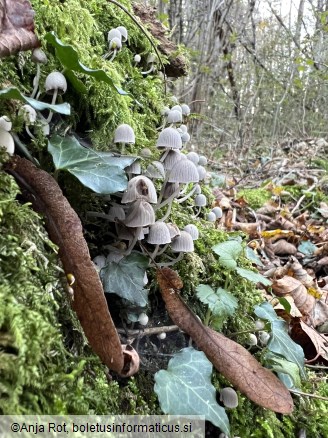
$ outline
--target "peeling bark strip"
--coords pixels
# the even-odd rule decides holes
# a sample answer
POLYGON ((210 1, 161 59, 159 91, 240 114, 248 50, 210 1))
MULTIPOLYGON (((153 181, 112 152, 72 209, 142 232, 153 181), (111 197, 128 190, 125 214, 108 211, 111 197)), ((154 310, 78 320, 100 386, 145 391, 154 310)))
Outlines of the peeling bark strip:
POLYGON ((152 35, 160 42, 158 47, 161 52, 168 57, 170 63, 165 65, 165 72, 167 76, 174 77, 179 77, 187 74, 187 69, 186 62, 183 56, 179 55, 174 57, 171 55, 177 50, 177 46, 165 36, 165 29, 160 21, 156 17, 156 8, 153 8, 148 5, 144 5, 140 3, 134 3, 133 6, 134 13, 140 18, 143 24, 147 25, 147 28, 152 35))
POLYGON ((40 46, 39 40, 34 33, 34 13, 28 0, 0 0, 0 58, 8 56, 20 51, 29 50, 34 48, 40 46))
POLYGON ((71 286, 74 291, 74 299, 71 305, 76 312, 90 345, 93 350, 109 368, 126 377, 132 375, 138 371, 139 365, 139 356, 131 346, 121 346, 119 337, 109 312, 99 276, 91 260, 87 244, 83 236, 82 226, 79 218, 66 199, 56 181, 46 172, 36 167, 28 160, 16 156, 5 166, 6 170, 14 176, 26 195, 32 203, 34 208, 45 215, 47 228, 50 238, 59 248, 59 256, 63 264, 65 272, 72 279, 71 286))
POLYGON ((283 384, 272 372, 265 368, 245 349, 242 346, 209 328, 204 326, 187 306, 180 297, 178 289, 182 288, 183 284, 176 272, 168 268, 163 268, 157 271, 157 278, 166 307, 170 316, 175 324, 179 326, 182 330, 189 334, 197 345, 206 355, 218 371, 224 375, 232 384, 254 402, 263 407, 282 414, 290 414, 293 410, 293 400, 288 390, 283 384))

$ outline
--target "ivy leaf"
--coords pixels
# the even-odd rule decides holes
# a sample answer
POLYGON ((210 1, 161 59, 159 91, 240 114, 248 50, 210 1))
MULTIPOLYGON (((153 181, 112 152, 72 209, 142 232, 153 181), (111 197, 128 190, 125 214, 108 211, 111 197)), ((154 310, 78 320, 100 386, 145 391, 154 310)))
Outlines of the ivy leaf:
POLYGON ((76 51, 72 46, 64 43, 58 38, 54 32, 48 32, 45 36, 46 41, 48 41, 54 48, 55 46, 56 56, 64 67, 69 70, 86 74, 93 77, 98 81, 104 82, 108 84, 120 94, 123 95, 129 94, 115 85, 113 79, 108 76, 104 70, 100 69, 91 69, 87 67, 79 61, 78 53, 76 51))
POLYGON ((306 375, 304 368, 304 353, 302 347, 293 341, 288 334, 287 325, 284 321, 278 318, 271 304, 265 302, 260 305, 255 307, 255 313, 259 318, 270 321, 271 325, 271 335, 269 343, 267 345, 268 350, 281 356, 287 360, 296 364, 299 369, 301 377, 305 379, 306 375))
POLYGON ((135 157, 114 157, 111 153, 102 152, 98 153, 91 149, 81 146, 76 137, 62 137, 58 135, 53 135, 48 142, 48 150, 52 156, 56 169, 61 170, 66 170, 78 178, 83 185, 100 194, 109 194, 127 189, 127 178, 123 169, 134 161, 135 157))
POLYGON ((266 286, 270 286, 272 284, 271 281, 262 275, 256 272, 246 269, 238 267, 237 266, 236 270, 239 275, 248 280, 254 283, 260 283, 266 286))
POLYGON ((136 305, 144 308, 148 302, 148 291, 144 287, 144 277, 147 266, 148 268, 149 261, 146 257, 138 253, 132 252, 129 256, 125 257, 118 262, 111 262, 102 269, 100 273, 103 284, 105 293, 114 293, 136 305))
POLYGON ((224 321, 225 317, 233 315, 238 305, 236 298, 229 292, 219 287, 215 292, 209 285, 200 284, 196 289, 196 293, 201 302, 209 306, 210 310, 213 312, 214 316, 221 316, 224 321))
POLYGON ((204 353, 193 348, 189 347, 183 349, 175 355, 169 362, 167 370, 160 370, 155 375, 155 385, 154 390, 158 396, 161 408, 165 414, 184 415, 204 415, 205 419, 221 429, 225 434, 229 435, 229 421, 225 411, 216 401, 216 391, 211 382, 212 365, 206 357, 204 353))
POLYGON ((66 115, 70 115, 70 106, 68 103, 58 104, 53 105, 48 103, 42 102, 32 98, 23 95, 19 89, 15 87, 10 87, 0 91, 0 99, 14 99, 22 101, 32 106, 35 110, 42 111, 46 109, 58 113, 66 115))
POLYGON ((258 265, 263 267, 264 266, 260 258, 255 252, 253 249, 247 246, 246 249, 245 253, 247 258, 254 264, 258 265))
MULTIPOLYGON (((292 382, 292 388, 300 388, 301 384, 300 374, 298 366, 294 363, 287 360, 282 357, 275 354, 269 351, 264 358, 265 363, 269 366, 269 368, 276 372, 278 376, 283 375, 287 375, 291 378, 292 382)), ((286 384, 286 379, 284 376, 282 380, 286 384)), ((290 386, 286 385, 289 388, 291 388, 290 386)))
POLYGON ((230 270, 235 270, 237 266, 236 260, 242 251, 242 245, 235 240, 231 240, 214 245, 212 248, 213 251, 220 256, 219 263, 224 267, 230 270))

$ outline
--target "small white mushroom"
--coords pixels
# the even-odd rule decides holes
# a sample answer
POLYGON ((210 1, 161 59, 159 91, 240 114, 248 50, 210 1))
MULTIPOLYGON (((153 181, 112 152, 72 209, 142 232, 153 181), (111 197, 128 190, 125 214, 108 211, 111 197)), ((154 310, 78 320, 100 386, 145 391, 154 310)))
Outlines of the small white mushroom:
POLYGON ((8 132, 10 131, 12 127, 12 123, 9 118, 10 117, 5 116, 1 116, 3 117, 0 117, 0 129, 8 132))
POLYGON ((199 232, 197 227, 193 224, 189 224, 184 227, 184 231, 187 231, 191 236, 193 240, 197 240, 199 237, 199 232))
POLYGON ((9 155, 13 155, 15 148, 15 146, 13 138, 10 133, 1 129, 0 130, 0 147, 4 147, 6 151, 9 155))
POLYGON ((139 313, 138 321, 140 325, 146 326, 148 323, 149 319, 146 313, 141 313, 140 315, 139 313))
POLYGON ((220 392, 220 401, 223 402, 224 406, 228 408, 236 408, 238 405, 238 396, 236 392, 233 388, 229 387, 225 387, 227 388, 223 388, 220 392))
POLYGON ((157 335, 157 336, 159 340, 163 340, 166 339, 166 333, 164 332, 160 333, 157 335))
MULTIPOLYGON (((62 94, 66 92, 67 88, 67 82, 65 76, 61 73, 57 71, 54 71, 47 76, 45 83, 45 89, 48 94, 52 94, 52 99, 51 104, 54 105, 56 101, 58 94, 62 94)), ((54 112, 50 111, 49 114, 48 118, 46 120, 49 124, 51 120, 54 112)))

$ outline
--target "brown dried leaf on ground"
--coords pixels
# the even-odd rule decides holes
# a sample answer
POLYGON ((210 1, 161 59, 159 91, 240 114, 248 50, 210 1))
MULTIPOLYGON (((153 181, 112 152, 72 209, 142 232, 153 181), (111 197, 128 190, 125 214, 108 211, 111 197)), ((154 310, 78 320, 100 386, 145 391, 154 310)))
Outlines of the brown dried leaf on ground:
POLYGON ((273 251, 275 255, 292 255, 296 254, 297 250, 297 248, 292 244, 283 239, 281 239, 276 242, 271 244, 271 248, 273 251))
POLYGON ((46 172, 36 167, 28 160, 15 156, 6 166, 6 170, 15 177, 24 194, 32 203, 34 208, 45 215, 46 225, 50 238, 59 248, 59 256, 62 262, 66 275, 75 280, 71 285, 74 291, 72 306, 76 312, 91 347, 94 351, 108 367, 123 376, 130 376, 138 370, 139 362, 138 354, 129 348, 122 349, 119 337, 109 312, 99 276, 91 260, 87 244, 83 236, 82 225, 79 218, 66 199, 56 181, 46 172))
POLYGON ((309 294, 306 287, 298 280, 290 276, 287 275, 282 278, 274 281, 272 285, 272 288, 276 296, 282 296, 289 295, 293 297, 296 307, 301 311, 302 315, 307 317, 311 314, 314 307, 316 301, 314 296, 309 294))
POLYGON ((240 345, 217 332, 205 326, 201 323, 193 312, 189 309, 180 296, 178 290, 182 288, 183 284, 176 272, 168 268, 163 268, 157 271, 157 278, 164 301, 165 301, 168 312, 174 323, 180 327, 184 332, 188 333, 197 345, 206 355, 218 371, 224 375, 235 387, 243 393, 251 400, 261 406, 279 413, 288 414, 293 411, 293 400, 288 390, 282 383, 272 372, 265 368, 245 349, 240 345))
POLYGON ((8 56, 20 51, 32 49, 40 45, 39 41, 34 33, 34 13, 28 0, 0 0, 0 58, 8 56))
MULTIPOLYGON (((304 322, 300 320, 299 323, 303 331, 307 334, 314 346, 318 355, 322 357, 323 359, 328 360, 328 336, 325 335, 317 332, 314 328, 308 325, 304 322)), ((307 362, 311 361, 311 359, 318 359, 316 358, 308 358, 307 362)))

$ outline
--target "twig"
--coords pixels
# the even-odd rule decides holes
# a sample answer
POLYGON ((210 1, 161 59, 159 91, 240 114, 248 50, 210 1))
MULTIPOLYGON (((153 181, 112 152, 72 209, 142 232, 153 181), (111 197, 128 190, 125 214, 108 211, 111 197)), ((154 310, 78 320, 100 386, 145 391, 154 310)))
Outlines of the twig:
POLYGON ((294 394, 299 395, 307 396, 307 397, 319 399, 323 400, 328 401, 328 397, 326 397, 320 396, 315 394, 307 393, 301 391, 290 389, 289 390, 290 392, 294 394))
POLYGON ((179 327, 175 325, 171 325, 173 326, 149 327, 151 328, 139 329, 117 329, 118 333, 127 335, 129 337, 134 337, 138 336, 139 338, 144 336, 148 336, 165 332, 166 333, 174 332, 179 330, 179 327))

